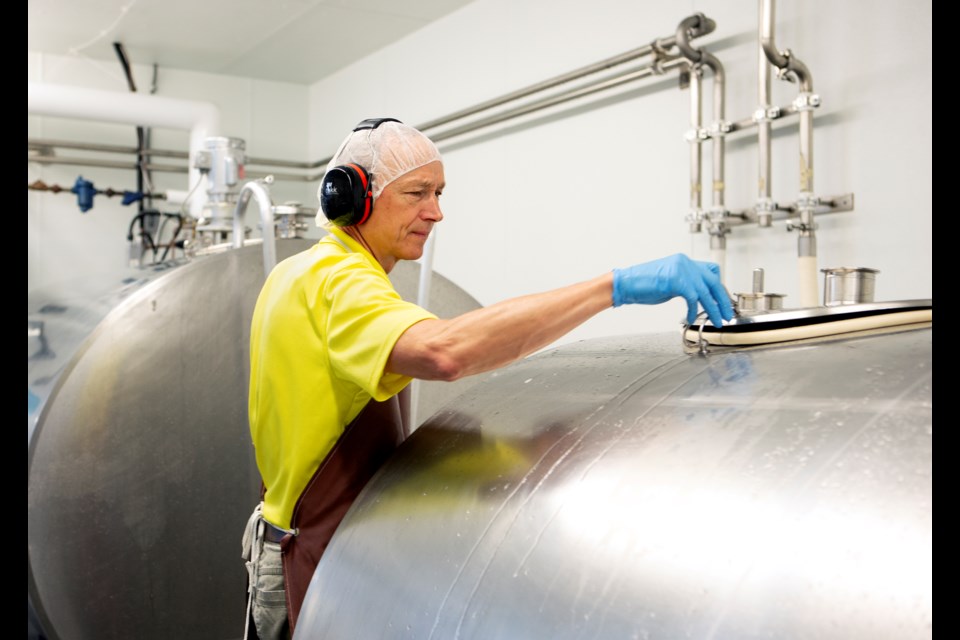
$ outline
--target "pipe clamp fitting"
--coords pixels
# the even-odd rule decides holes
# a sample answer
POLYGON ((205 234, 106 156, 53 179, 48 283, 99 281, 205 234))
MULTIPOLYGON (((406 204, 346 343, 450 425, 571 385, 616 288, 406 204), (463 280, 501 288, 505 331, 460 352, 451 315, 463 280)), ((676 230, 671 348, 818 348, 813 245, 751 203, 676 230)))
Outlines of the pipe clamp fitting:
POLYGON ((806 111, 810 111, 820 106, 820 97, 819 95, 807 92, 801 92, 794 100, 792 104, 798 112, 806 111))
POLYGON ((779 107, 775 106, 761 106, 755 110, 752 116, 752 120, 757 123, 771 121, 781 117, 781 111, 779 107))
POLYGON ((732 130, 732 124, 728 121, 716 121, 710 125, 708 135, 713 138, 720 138, 724 136, 732 130))

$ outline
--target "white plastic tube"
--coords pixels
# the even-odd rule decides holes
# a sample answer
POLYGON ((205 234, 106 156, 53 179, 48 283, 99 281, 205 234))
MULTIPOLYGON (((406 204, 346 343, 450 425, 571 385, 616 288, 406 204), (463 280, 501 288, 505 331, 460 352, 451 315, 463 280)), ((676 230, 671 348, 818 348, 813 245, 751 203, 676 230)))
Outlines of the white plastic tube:
POLYGON ((167 190, 164 192, 166 203, 169 205, 182 205, 190 195, 188 191, 184 190, 167 190))
POLYGON ((727 252, 725 247, 723 248, 711 248, 711 261, 719 265, 721 282, 725 284, 726 282, 725 278, 726 270, 726 256, 727 252))
POLYGON ((800 256, 798 260, 800 283, 800 307, 815 307, 820 305, 818 290, 818 281, 817 260, 816 256, 800 256))
MULTIPOLYGON (((185 100, 127 92, 117 92, 51 84, 30 82, 28 86, 28 114, 72 118, 139 126, 190 130, 190 158, 203 149, 205 138, 218 135, 219 123, 219 111, 213 103, 185 100)), ((206 187, 198 184, 203 178, 200 171, 190 166, 187 192, 194 190, 195 195, 190 205, 190 212, 195 217, 200 217, 206 198, 206 187)))

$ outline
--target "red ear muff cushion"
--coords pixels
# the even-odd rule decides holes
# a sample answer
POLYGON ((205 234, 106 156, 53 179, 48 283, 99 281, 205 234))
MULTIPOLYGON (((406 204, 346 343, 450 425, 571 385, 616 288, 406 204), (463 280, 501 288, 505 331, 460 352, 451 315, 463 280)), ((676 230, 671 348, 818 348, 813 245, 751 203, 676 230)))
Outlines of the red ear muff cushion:
POLYGON ((335 167, 326 173, 321 184, 320 195, 321 208, 328 220, 339 227, 358 225, 366 221, 372 210, 372 195, 369 176, 363 168, 355 164, 348 164, 335 167))

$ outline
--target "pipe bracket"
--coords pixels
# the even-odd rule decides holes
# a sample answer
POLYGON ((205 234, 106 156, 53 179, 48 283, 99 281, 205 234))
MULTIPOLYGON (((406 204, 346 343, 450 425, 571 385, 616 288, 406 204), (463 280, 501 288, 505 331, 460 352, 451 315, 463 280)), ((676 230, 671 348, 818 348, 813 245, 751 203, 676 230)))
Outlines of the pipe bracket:
POLYGON ((793 56, 792 51, 788 49, 777 53, 784 59, 783 66, 774 65, 778 67, 776 74, 778 79, 787 81, 792 83, 798 81, 797 74, 790 64, 793 56))
POLYGON ((662 44, 664 39, 658 38, 650 43, 653 56, 650 66, 655 75, 662 75, 666 72, 663 67, 663 62, 670 57, 669 54, 669 47, 666 47, 662 44))
POLYGON ((711 123, 706 134, 712 138, 721 138, 732 131, 732 122, 722 120, 711 123))
POLYGON ((820 96, 809 92, 800 92, 792 103, 797 112, 810 111, 820 106, 820 96))
POLYGON ((693 233, 697 233, 701 231, 704 218, 704 213, 700 210, 692 210, 686 215, 684 219, 688 223, 690 232, 693 233))
POLYGON ((757 108, 752 115, 752 120, 757 123, 771 121, 780 118, 782 114, 780 107, 765 105, 757 108))

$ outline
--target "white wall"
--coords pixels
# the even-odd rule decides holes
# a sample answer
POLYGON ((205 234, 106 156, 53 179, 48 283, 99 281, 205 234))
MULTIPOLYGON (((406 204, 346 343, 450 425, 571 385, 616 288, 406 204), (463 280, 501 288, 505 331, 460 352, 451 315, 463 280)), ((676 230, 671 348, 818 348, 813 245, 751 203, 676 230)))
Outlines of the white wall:
MULTIPOLYGON (((681 251, 699 259, 710 259, 708 234, 691 234, 684 219, 689 207, 689 92, 680 90, 676 73, 538 114, 485 132, 478 144, 439 144, 445 155, 444 221, 439 224, 434 267, 486 304, 584 279, 606 270, 681 251)), ((817 216, 818 267, 876 267, 876 301, 932 298, 932 2, 894 3, 776 0, 775 43, 806 63, 822 103, 814 114, 814 192, 823 198, 852 192, 855 211, 817 216)), ((719 57, 727 77, 726 116, 734 121, 750 117, 757 104, 758 1, 723 0, 677 4, 642 0, 597 0, 589 5, 571 0, 477 0, 461 10, 311 88, 310 133, 312 157, 329 157, 350 127, 364 117, 392 116, 416 125, 625 52, 673 34, 681 19, 700 11, 717 23, 714 33, 693 42, 719 57)), ((765 269, 765 291, 785 294, 784 307, 800 306, 796 235, 781 222, 770 228, 738 227, 727 238, 726 284, 732 292, 751 292, 753 268, 765 269)), ((619 308, 599 315, 559 343, 601 335, 677 330, 686 307, 678 298, 658 307, 619 308)), ((752 207, 757 194, 758 168, 756 134, 752 131, 733 134, 727 142, 726 203, 731 210, 752 207)), ((772 196, 778 202, 794 202, 799 190, 799 121, 793 116, 776 123, 773 144, 772 196)), ((771 92, 774 105, 790 104, 798 86, 773 78, 771 92)), ((704 148, 704 206, 711 205, 710 145, 704 148)), ((704 118, 711 120, 713 83, 709 72, 704 76, 704 118)))
MULTIPOLYGON (((64 282, 106 278, 126 266, 128 253, 126 237, 131 220, 138 213, 138 204, 122 205, 120 196, 95 195, 91 210, 81 213, 75 194, 28 190, 28 291, 51 286, 62 287, 64 282)), ((161 68, 157 70, 157 96, 211 103, 220 111, 220 131, 211 134, 243 139, 247 156, 272 160, 308 161, 306 131, 309 92, 304 86, 161 68)), ((28 52, 28 81, 128 94, 129 90, 122 67, 86 59, 28 52)), ((28 115, 28 139, 78 142, 135 148, 137 144, 136 126, 58 117, 28 115)), ((79 176, 91 181, 96 189, 137 192, 137 174, 133 170, 28 162, 28 185, 38 181, 71 189, 79 176)), ((275 203, 298 201, 306 204, 315 197, 316 186, 303 182, 277 180, 270 192, 275 203)), ((183 152, 189 151, 189 131, 152 127, 150 148, 183 152)), ((154 191, 188 191, 191 186, 187 173, 153 172, 154 191)), ((86 157, 134 164, 136 156, 129 154, 96 153, 59 148, 54 151, 63 157, 86 157)), ((132 63, 132 71, 139 94, 150 95, 153 67, 132 63)), ((259 237, 257 204, 251 203, 246 213, 245 225, 252 228, 251 237, 259 237)), ((152 163, 187 167, 187 161, 154 156, 152 163)), ((180 207, 155 199, 152 206, 164 212, 178 212, 180 207)), ((290 174, 296 170, 276 169, 290 174)))
MULTIPOLYGON (((434 268, 485 304, 582 280, 612 268, 683 251, 698 259, 710 259, 708 234, 691 234, 684 219, 689 209, 689 96, 674 73, 545 111, 443 144, 448 185, 443 197, 445 220, 438 226, 434 268)), ((392 116, 416 125, 639 47, 674 33, 681 19, 700 11, 717 23, 716 32, 693 42, 719 57, 727 74, 727 120, 742 120, 756 108, 758 1, 724 0, 675 4, 645 0, 595 0, 590 6, 570 0, 476 0, 464 8, 311 87, 161 69, 158 95, 215 103, 221 110, 222 135, 243 138, 250 156, 306 161, 328 158, 351 127, 367 116, 392 116)), ((878 268, 877 301, 932 298, 932 2, 876 3, 867 1, 777 0, 775 41, 807 65, 822 104, 814 114, 814 191, 820 197, 853 193, 855 210, 818 217, 819 267, 852 266, 878 268)), ((126 264, 126 230, 136 206, 97 196, 93 210, 81 215, 73 195, 28 192, 28 287, 126 264)), ((785 307, 798 306, 797 237, 780 222, 770 228, 736 227, 727 239, 726 283, 731 292, 750 292, 753 268, 766 270, 766 291, 786 294, 785 307)), ((677 331, 686 306, 678 299, 657 307, 629 307, 604 312, 559 342, 635 332, 677 331)), ((31 52, 28 59, 28 80, 127 91, 121 68, 31 52)), ((754 206, 759 166, 754 132, 734 134, 727 142, 726 205, 733 210, 754 206)), ((134 127, 28 116, 28 137, 83 140, 134 146, 134 127)), ((772 190, 775 201, 792 202, 798 196, 799 141, 795 116, 774 125, 772 190)), ((80 174, 100 188, 136 189, 134 172, 54 165, 45 167, 28 162, 28 179, 69 187, 80 174)), ((316 205, 315 184, 277 182, 274 199, 316 205)), ((153 130, 154 147, 187 150, 187 132, 153 130)), ((772 103, 784 106, 794 99, 797 85, 772 80, 772 103)), ((185 189, 186 174, 154 174, 160 188, 185 189)), ((710 145, 704 147, 704 206, 710 205, 710 145)), ((712 112, 712 78, 705 74, 703 112, 708 122, 712 112)), ((151 68, 133 64, 140 91, 149 88, 151 68)))

